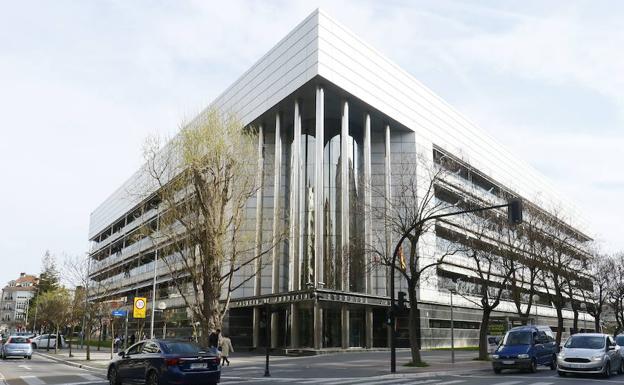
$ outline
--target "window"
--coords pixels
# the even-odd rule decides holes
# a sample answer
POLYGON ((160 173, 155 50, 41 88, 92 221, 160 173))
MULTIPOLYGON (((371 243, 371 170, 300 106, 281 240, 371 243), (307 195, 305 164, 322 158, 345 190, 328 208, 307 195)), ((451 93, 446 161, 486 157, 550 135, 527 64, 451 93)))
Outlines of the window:
MULTIPOLYGON (((480 325, 480 322, 462 321, 454 321, 453 324, 454 329, 469 329, 473 330, 475 329, 479 329, 480 325)), ((434 319, 430 319, 429 324, 430 328, 451 328, 451 320, 434 319)))
POLYGON ((145 343, 142 350, 142 353, 146 354, 155 353, 159 353, 160 351, 158 344, 152 341, 149 341, 145 343))
POLYGON ((143 345, 143 343, 139 343, 134 345, 128 349, 127 354, 130 355, 137 354, 141 352, 141 349, 143 345))

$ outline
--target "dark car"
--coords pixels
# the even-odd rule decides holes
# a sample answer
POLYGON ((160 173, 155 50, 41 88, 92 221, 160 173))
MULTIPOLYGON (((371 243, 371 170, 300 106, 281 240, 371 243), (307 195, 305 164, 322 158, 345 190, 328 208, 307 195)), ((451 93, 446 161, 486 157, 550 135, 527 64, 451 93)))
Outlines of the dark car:
POLYGON ((522 326, 513 328, 507 332, 501 344, 492 355, 492 363, 494 372, 499 373, 504 369, 524 369, 533 372, 537 371, 537 366, 542 365, 549 366, 551 370, 555 370, 557 366, 557 357, 558 349, 551 329, 547 326, 522 326))
POLYGON ((111 385, 118 385, 122 383, 144 383, 148 385, 158 385, 217 384, 220 380, 220 359, 218 351, 214 350, 204 349, 195 343, 191 342, 172 340, 162 340, 154 339, 141 341, 118 353, 118 357, 114 358, 109 365, 108 372, 108 379, 111 385))

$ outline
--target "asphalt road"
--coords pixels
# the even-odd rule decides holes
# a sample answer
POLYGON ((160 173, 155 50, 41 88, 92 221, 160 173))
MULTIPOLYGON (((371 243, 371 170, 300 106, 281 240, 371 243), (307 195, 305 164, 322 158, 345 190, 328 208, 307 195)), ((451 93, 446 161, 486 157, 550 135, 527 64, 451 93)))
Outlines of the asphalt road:
POLYGON ((283 378, 231 379, 226 378, 221 382, 225 384, 241 384, 245 385, 266 384, 297 384, 320 385, 587 385, 610 384, 624 384, 624 376, 613 377, 608 380, 591 377, 559 377, 555 372, 544 370, 534 374, 524 373, 513 373, 497 375, 485 373, 426 377, 419 377, 414 375, 396 376, 376 376, 364 378, 321 378, 317 379, 283 378))
MULTIPOLYGON (((408 373, 399 366, 399 375, 387 375, 386 360, 388 354, 370 352, 369 353, 343 354, 309 357, 273 357, 270 378, 263 377, 264 367, 258 359, 240 357, 232 360, 232 366, 223 368, 222 383, 234 385, 277 384, 339 385, 534 385, 579 385, 624 384, 624 375, 611 377, 607 380, 588 376, 580 377, 560 377, 553 371, 543 367, 535 374, 510 371, 497 375, 490 371, 467 369, 463 373, 461 367, 456 367, 452 374, 440 375, 433 373, 408 373)), ((50 360, 39 355, 35 355, 32 360, 12 359, 0 362, 0 385, 107 385, 103 372, 91 371, 70 366, 50 360)), ((435 353, 427 357, 429 362, 445 359, 445 353, 435 353)), ((462 354, 458 356, 459 364, 469 358, 471 354, 462 354)))
POLYGON ((6 360, 0 360, 0 385, 101 385, 108 384, 103 375, 101 375, 82 369, 55 362, 35 354, 31 360, 10 358, 6 360))

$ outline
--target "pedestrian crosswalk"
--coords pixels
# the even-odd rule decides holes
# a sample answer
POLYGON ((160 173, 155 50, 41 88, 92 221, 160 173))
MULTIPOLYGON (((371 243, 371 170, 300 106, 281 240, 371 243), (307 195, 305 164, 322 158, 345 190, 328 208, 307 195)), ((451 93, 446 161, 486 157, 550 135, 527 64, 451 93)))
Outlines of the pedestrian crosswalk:
POLYGON ((4 377, 4 383, 8 385, 24 385, 22 384, 31 385, 95 385, 106 384, 105 376, 97 376, 87 373, 81 374, 57 376, 46 376, 24 375, 13 377, 4 377))
POLYGON ((331 378, 308 379, 282 378, 271 377, 267 378, 240 378, 226 377, 222 378, 222 384, 243 384, 247 383, 258 384, 289 384, 312 385, 473 385, 477 384, 500 385, 562 385, 566 382, 560 382, 558 378, 553 378, 552 381, 535 378, 528 378, 524 380, 506 380, 494 377, 487 378, 476 378, 466 377, 461 379, 456 377, 418 378, 395 378, 389 377, 331 378))

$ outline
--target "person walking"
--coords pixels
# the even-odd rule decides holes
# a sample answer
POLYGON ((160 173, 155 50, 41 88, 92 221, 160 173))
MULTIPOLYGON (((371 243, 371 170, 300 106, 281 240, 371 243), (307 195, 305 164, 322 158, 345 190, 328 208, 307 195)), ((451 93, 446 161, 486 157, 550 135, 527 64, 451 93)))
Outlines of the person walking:
POLYGON ((232 346, 230 338, 226 337, 222 337, 220 341, 220 345, 219 345, 221 350, 222 364, 223 366, 227 361, 227 366, 229 366, 230 362, 228 358, 230 353, 234 352, 233 346, 232 346))

